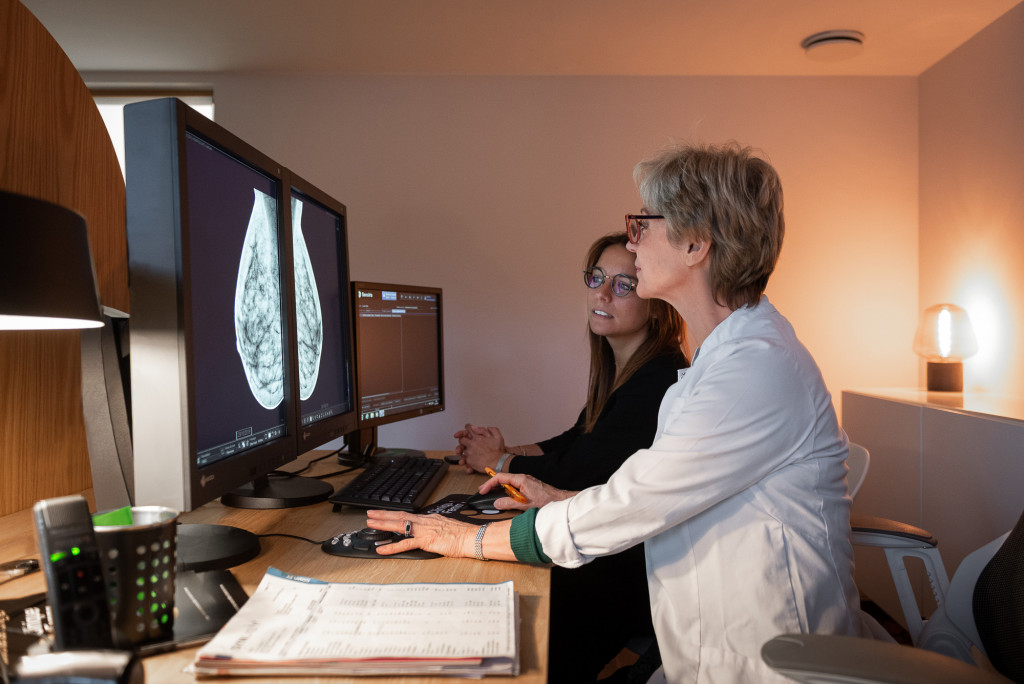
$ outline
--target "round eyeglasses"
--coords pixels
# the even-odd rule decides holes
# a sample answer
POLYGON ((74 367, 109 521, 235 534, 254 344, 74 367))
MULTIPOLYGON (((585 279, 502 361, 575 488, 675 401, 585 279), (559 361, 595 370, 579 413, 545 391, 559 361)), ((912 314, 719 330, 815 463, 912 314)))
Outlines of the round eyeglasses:
POLYGON ((596 289, 602 286, 606 280, 610 280, 610 288, 613 294, 618 297, 623 297, 634 291, 638 284, 638 280, 634 277, 623 274, 618 274, 613 276, 609 276, 599 267, 595 266, 584 270, 584 282, 589 289, 596 289))
POLYGON ((648 229, 650 220, 655 219, 664 219, 663 215, 637 214, 626 214, 625 218, 627 235, 630 242, 636 245, 640 241, 644 232, 648 229))

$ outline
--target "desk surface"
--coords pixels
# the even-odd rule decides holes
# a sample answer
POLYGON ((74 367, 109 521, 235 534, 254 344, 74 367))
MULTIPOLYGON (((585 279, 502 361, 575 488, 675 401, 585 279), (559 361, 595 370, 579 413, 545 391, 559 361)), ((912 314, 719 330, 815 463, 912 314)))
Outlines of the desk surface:
MULTIPOLYGON (((283 537, 261 538, 262 552, 254 559, 231 570, 248 593, 252 594, 269 565, 294 573, 334 582, 353 581, 383 583, 412 582, 499 582, 511 579, 520 595, 521 627, 521 675, 513 681, 536 683, 546 682, 548 626, 549 571, 545 568, 502 562, 481 562, 469 559, 398 560, 366 560, 334 557, 322 552, 318 545, 283 537)), ((257 534, 284 533, 321 541, 342 532, 356 530, 366 525, 363 511, 346 507, 341 512, 333 512, 332 504, 324 503, 298 508, 271 510, 249 510, 228 508, 216 501, 181 516, 183 522, 224 523, 249 530, 257 534)), ((22 558, 40 558, 32 529, 32 511, 28 509, 0 518, 0 562, 22 558)), ((196 647, 150 657, 144 660, 147 683, 197 681, 181 671, 194 659, 196 647)), ((485 480, 484 475, 467 475, 459 468, 451 467, 435 494, 437 499, 449 494, 471 492, 485 480)), ((0 584, 0 598, 12 598, 45 591, 43 572, 37 573, 0 584)), ((320 677, 316 678, 289 678, 288 682, 322 682, 326 684, 349 682, 388 681, 387 677, 320 677)), ((334 458, 329 458, 314 465, 309 474, 327 473, 340 469, 334 458)), ((328 479, 336 487, 345 483, 360 471, 328 479)), ((416 682, 451 682, 451 678, 415 677, 416 682)), ((267 683, 268 678, 238 678, 224 681, 267 683)))

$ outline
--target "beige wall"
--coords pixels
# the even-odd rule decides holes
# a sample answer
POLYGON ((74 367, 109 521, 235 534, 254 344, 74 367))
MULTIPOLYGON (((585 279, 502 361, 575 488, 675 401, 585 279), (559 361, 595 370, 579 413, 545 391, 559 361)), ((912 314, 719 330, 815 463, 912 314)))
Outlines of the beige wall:
POLYGON ((1024 364, 1020 353, 1024 320, 1024 175, 1024 4, 1013 9, 920 77, 920 308, 947 300, 965 307, 972 318, 979 340, 979 353, 964 362, 965 389, 1021 396, 1024 391, 1024 364))
POLYGON ((780 171, 786 192, 787 234, 781 261, 768 292, 819 361, 835 401, 844 387, 914 385, 918 366, 910 347, 918 303, 917 86, 914 78, 408 77, 250 76, 203 74, 214 85, 218 122, 347 203, 354 278, 440 285, 446 292, 445 336, 449 411, 381 429, 384 445, 451 448, 451 434, 465 421, 500 425, 512 443, 542 439, 569 427, 583 403, 586 373, 584 290, 580 273, 583 251, 596 236, 623 228, 623 214, 639 207, 630 176, 634 162, 672 140, 719 141, 733 139, 762 148, 780 171))

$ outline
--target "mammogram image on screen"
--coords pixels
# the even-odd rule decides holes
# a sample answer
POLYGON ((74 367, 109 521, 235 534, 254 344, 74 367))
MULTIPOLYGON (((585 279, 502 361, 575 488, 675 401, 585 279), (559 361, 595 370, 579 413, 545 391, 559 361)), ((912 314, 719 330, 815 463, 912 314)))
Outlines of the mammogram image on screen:
POLYGON ((313 394, 319 374, 324 332, 324 326, 320 299, 308 250, 301 226, 303 202, 293 197, 291 202, 292 216, 294 272, 296 298, 296 311, 299 369, 300 398, 305 401, 313 394))
POLYGON ((276 199, 254 188, 254 202, 240 258, 235 294, 234 313, 236 344, 250 389, 258 402, 267 409, 277 407, 284 399, 283 359, 280 263, 276 221, 276 199))

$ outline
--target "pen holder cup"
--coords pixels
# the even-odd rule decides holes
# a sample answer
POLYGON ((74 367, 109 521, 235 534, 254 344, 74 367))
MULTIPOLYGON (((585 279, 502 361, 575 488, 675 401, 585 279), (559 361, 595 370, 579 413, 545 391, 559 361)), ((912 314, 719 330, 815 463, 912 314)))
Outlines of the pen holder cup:
POLYGON ((175 584, 177 511, 161 506, 131 507, 132 524, 94 526, 110 603, 112 637, 116 646, 123 648, 169 638, 173 633, 175 584))

